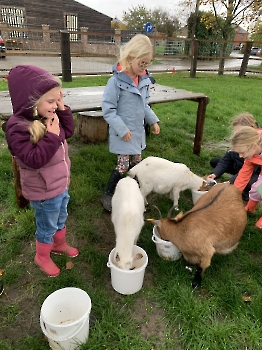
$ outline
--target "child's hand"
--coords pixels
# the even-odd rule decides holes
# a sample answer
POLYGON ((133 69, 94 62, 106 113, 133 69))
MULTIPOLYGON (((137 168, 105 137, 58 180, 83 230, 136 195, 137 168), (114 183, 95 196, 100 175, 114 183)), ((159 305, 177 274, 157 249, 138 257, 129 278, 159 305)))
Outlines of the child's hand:
POLYGON ((154 123, 153 126, 154 130, 151 132, 154 134, 159 134, 160 132, 160 128, 158 124, 159 123, 154 123))
POLYGON ((127 142, 131 140, 132 136, 132 135, 131 131, 129 131, 122 137, 122 141, 123 140, 127 142))
POLYGON ((215 179, 216 178, 216 174, 212 174, 208 175, 208 178, 215 179))
POLYGON ((59 97, 57 101, 57 109, 60 110, 65 110, 65 107, 63 101, 63 93, 61 88, 59 95, 59 97))
POLYGON ((54 113, 54 117, 52 118, 47 118, 45 122, 46 127, 47 131, 56 134, 58 137, 60 134, 59 120, 58 116, 54 113))

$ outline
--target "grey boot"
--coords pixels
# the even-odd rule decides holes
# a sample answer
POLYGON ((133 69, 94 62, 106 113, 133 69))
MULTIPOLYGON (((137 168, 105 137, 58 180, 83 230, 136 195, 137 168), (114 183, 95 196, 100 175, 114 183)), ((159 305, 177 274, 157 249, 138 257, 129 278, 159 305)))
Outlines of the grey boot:
POLYGON ((112 207, 111 203, 113 194, 114 194, 115 188, 118 182, 123 176, 123 175, 116 170, 113 170, 113 171, 111 174, 109 181, 107 185, 106 190, 102 197, 101 197, 100 201, 105 209, 111 213, 112 207))

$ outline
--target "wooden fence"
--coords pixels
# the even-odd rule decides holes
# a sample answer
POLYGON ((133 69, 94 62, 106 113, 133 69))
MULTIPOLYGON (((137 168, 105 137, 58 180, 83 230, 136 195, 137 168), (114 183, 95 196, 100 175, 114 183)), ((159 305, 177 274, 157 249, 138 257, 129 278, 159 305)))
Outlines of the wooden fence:
MULTIPOLYGON (((6 43, 7 50, 5 54, 0 53, 0 56, 6 55, 7 57, 16 55, 37 56, 60 56, 62 69, 63 79, 69 82, 72 78, 71 67, 70 68, 71 57, 117 57, 120 45, 128 40, 137 33, 133 31, 110 30, 107 32, 91 32, 86 28, 82 28, 78 31, 71 32, 66 30, 51 30, 48 25, 42 25, 41 28, 28 28, 6 27, 5 23, 0 23, 0 32, 6 43)), ((211 40, 203 40, 191 39, 180 37, 168 37, 155 32, 148 35, 152 42, 154 49, 154 57, 159 58, 170 57, 183 60, 184 59, 191 60, 190 75, 193 78, 197 70, 197 64, 202 60, 236 59, 226 55, 221 58, 220 51, 221 44, 225 43, 233 49, 233 41, 228 41, 218 40, 214 42, 211 40), (212 49, 211 54, 199 55, 199 45, 207 42, 212 49)), ((250 59, 250 52, 253 42, 243 42, 244 46, 242 61, 239 73, 241 77, 245 75, 247 70, 247 66, 250 59)), ((262 43, 254 43, 261 47, 262 43)), ((262 56, 256 58, 262 60, 262 56)))

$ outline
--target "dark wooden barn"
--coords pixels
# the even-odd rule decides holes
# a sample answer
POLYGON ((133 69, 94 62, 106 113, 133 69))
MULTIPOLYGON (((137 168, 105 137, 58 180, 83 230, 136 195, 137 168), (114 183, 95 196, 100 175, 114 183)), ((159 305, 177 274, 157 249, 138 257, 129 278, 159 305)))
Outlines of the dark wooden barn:
POLYGON ((49 26, 49 28, 53 30, 58 29, 78 30, 82 27, 86 27, 91 31, 106 31, 111 29, 111 18, 101 13, 74 0, 1 0, 0 7, 0 22, 5 23, 9 26, 13 26, 21 28, 39 28, 44 24, 49 26))

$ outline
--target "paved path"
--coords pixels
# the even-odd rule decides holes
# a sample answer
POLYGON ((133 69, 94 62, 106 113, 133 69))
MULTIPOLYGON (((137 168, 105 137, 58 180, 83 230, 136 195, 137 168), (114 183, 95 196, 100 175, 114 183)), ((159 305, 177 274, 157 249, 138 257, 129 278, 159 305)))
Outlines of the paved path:
MULTIPOLYGON (((61 58, 57 56, 53 57, 42 56, 28 56, 12 55, 0 60, 0 76, 3 76, 9 72, 9 70, 19 64, 30 64, 38 66, 49 71, 54 74, 62 74, 61 62, 61 58)), ((92 57, 71 57, 71 65, 72 73, 77 75, 82 74, 110 73, 115 60, 114 58, 92 57)), ((180 70, 190 70, 190 61, 187 59, 181 59, 173 57, 165 57, 162 59, 158 58, 159 64, 152 65, 149 69, 150 72, 165 71, 180 70)), ((234 59, 227 59, 225 65, 225 69, 230 70, 240 69, 243 55, 233 52, 231 55, 234 59)), ((197 69, 200 70, 218 70, 219 60, 205 61, 202 60, 198 62, 197 69)), ((262 61, 253 56, 249 63, 253 65, 260 65, 262 61)))

